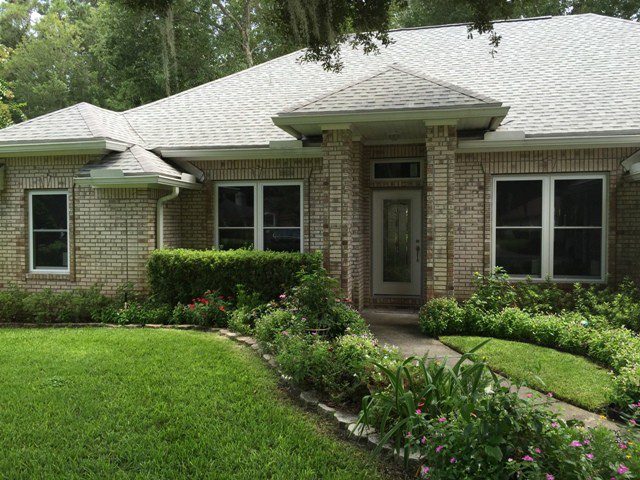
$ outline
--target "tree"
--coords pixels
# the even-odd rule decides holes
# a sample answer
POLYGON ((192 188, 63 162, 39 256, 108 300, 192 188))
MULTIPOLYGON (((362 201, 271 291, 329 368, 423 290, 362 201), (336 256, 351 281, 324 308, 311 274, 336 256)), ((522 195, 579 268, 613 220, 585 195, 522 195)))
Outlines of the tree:
MULTIPOLYGON (((18 103, 15 101, 15 97, 9 83, 0 78, 0 129, 21 121, 27 119, 21 109, 25 107, 24 103, 18 103)), ((9 56, 9 49, 1 44, 0 46, 0 65, 6 62, 9 56)))

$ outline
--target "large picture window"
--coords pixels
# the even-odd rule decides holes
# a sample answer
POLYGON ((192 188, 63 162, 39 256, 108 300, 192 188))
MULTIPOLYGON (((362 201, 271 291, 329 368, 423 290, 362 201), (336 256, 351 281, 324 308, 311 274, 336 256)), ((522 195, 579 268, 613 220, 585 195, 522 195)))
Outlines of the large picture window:
POLYGON ((34 191, 29 193, 29 255, 30 271, 39 272, 67 273, 69 269, 68 196, 67 191, 34 191))
POLYGON ((217 185, 216 246, 221 249, 252 248, 262 250, 302 252, 302 184, 298 182, 226 182, 217 185))
POLYGON ((534 176, 495 177, 493 187, 493 230, 492 265, 504 268, 511 276, 558 280, 603 280, 605 273, 605 223, 606 179, 604 175, 547 175, 534 176))

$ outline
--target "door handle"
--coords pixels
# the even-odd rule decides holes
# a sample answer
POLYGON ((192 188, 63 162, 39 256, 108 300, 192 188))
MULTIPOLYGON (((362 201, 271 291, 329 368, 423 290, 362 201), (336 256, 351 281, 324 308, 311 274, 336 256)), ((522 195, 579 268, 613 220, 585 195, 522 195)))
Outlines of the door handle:
POLYGON ((420 250, 419 240, 417 240, 416 243, 416 262, 419 262, 419 258, 420 250))

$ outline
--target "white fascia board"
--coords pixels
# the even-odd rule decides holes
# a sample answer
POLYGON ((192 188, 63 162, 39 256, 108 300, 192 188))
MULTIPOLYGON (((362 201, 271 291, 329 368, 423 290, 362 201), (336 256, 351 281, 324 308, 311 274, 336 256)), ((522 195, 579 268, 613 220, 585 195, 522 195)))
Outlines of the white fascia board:
POLYGON ((257 147, 255 148, 207 149, 186 149, 160 148, 156 150, 164 158, 178 158, 188 160, 223 160, 246 159, 267 159, 290 158, 302 159, 303 158, 322 158, 322 151, 321 147, 284 148, 273 148, 257 147))
POLYGON ((0 145, 0 157, 17 157, 47 155, 97 154, 104 154, 115 151, 120 153, 130 147, 130 144, 106 139, 97 139, 95 140, 61 141, 47 142, 38 142, 10 143, 0 145))
POLYGON ((137 188, 163 186, 178 187, 190 189, 201 189, 203 185, 174 178, 157 175, 129 175, 131 176, 119 177, 115 176, 111 177, 78 177, 74 178, 74 183, 78 185, 87 186, 91 186, 97 188, 137 188))
POLYGON ((509 106, 486 106, 459 108, 418 109, 376 111, 368 112, 364 111, 358 112, 301 114, 290 113, 282 114, 272 117, 273 123, 280 128, 287 127, 293 127, 297 125, 312 125, 343 124, 369 122, 384 122, 413 120, 420 121, 435 121, 439 120, 450 121, 466 118, 491 117, 503 117, 508 114, 509 106))
POLYGON ((459 140, 458 145, 457 152, 462 153, 485 152, 525 151, 536 150, 580 149, 593 148, 627 147, 634 146, 640 147, 640 135, 609 135, 605 136, 583 136, 549 137, 532 137, 516 140, 459 140))

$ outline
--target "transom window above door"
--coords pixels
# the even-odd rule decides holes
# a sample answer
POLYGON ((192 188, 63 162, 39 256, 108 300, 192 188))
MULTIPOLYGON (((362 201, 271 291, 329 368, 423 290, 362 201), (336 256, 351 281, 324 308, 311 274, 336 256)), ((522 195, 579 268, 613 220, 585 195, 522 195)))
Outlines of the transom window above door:
POLYGON ((216 246, 220 249, 255 248, 261 250, 284 251, 302 251, 303 199, 301 182, 281 181, 283 182, 227 182, 216 184, 216 246))
POLYGON ((511 277, 520 278, 528 277, 561 281, 601 281, 605 278, 606 242, 606 175, 555 175, 495 177, 493 184, 493 206, 492 265, 504 268, 511 277))

